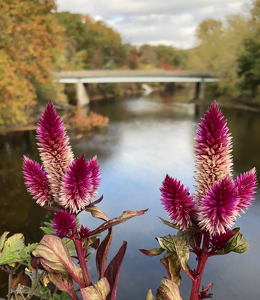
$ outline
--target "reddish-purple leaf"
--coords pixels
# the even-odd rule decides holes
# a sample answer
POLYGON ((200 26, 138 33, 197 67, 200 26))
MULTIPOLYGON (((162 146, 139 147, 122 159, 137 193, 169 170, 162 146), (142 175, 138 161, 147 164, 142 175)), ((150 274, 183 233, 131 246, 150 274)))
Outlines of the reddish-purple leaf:
POLYGON ((94 235, 102 232, 114 226, 124 222, 135 216, 139 216, 144 214, 148 209, 144 210, 136 211, 124 211, 122 215, 120 217, 114 218, 104 223, 94 230, 90 232, 90 235, 94 235))
POLYGON ((103 277, 104 277, 106 265, 108 254, 110 247, 112 239, 113 232, 113 228, 109 228, 107 236, 104 238, 102 242, 98 248, 96 255, 96 263, 98 275, 98 279, 100 279, 103 277))
POLYGON ((64 275, 65 274, 49 273, 48 273, 48 278, 60 291, 64 291, 65 292, 73 299, 71 300, 78 300, 78 298, 74 289, 72 276, 68 274, 64 275))
POLYGON ((123 261, 127 246, 127 242, 124 241, 123 244, 116 255, 112 260, 108 266, 105 272, 105 276, 107 279, 110 285, 111 292, 108 295, 106 300, 114 300, 116 299, 116 295, 118 280, 123 261))
POLYGON ((45 235, 32 253, 36 257, 40 258, 40 261, 42 265, 48 272, 53 273, 57 273, 66 274, 70 273, 74 279, 81 287, 85 287, 82 271, 80 268, 75 265, 71 258, 68 250, 60 238, 54 235, 45 235))

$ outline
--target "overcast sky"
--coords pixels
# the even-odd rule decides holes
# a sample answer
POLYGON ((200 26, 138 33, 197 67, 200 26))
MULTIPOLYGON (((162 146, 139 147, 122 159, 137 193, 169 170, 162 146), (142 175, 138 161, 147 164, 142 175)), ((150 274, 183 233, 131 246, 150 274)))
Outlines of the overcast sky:
POLYGON ((196 42, 194 37, 194 33, 199 23, 206 18, 212 18, 219 19, 224 21, 227 14, 243 13, 246 9, 246 5, 253 0, 57 0, 58 7, 58 11, 69 11, 72 13, 88 14, 96 20, 103 20, 111 27, 121 34, 123 41, 138 45, 146 43, 153 45, 163 44, 185 49, 193 47, 196 42))

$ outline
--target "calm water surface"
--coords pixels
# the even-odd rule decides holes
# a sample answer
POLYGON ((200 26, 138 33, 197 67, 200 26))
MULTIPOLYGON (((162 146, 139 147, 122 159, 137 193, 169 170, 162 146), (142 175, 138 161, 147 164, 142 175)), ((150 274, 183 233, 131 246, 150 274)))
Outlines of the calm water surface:
MULTIPOLYGON (((147 292, 151 287, 154 296, 163 276, 167 276, 166 271, 159 261, 160 257, 148 257, 139 252, 140 248, 150 249, 159 246, 154 237, 177 232, 162 224, 158 216, 168 219, 161 205, 159 188, 167 173, 179 179, 194 192, 194 156, 193 151, 194 139, 200 118, 207 108, 176 102, 180 98, 165 96, 152 95, 133 99, 111 100, 91 104, 91 109, 110 118, 109 127, 99 132, 88 134, 79 138, 75 133, 70 132, 71 143, 76 157, 85 154, 87 160, 97 154, 102 174, 102 178, 99 194, 105 196, 99 206, 109 218, 119 216, 125 210, 138 210, 150 208, 144 216, 134 218, 115 227, 109 260, 114 256, 124 240, 128 241, 128 245, 119 280, 117 296, 119 300, 145 299, 147 292)), ((51 213, 38 207, 26 191, 21 171, 23 154, 39 161, 34 132, 21 132, 0 136, 0 201, 1 205, 0 216, 0 231, 23 232, 27 242, 39 241, 42 235, 39 226, 52 217, 51 213)), ((225 256, 209 258, 202 281, 204 286, 210 282, 214 282, 213 292, 215 300, 230 299, 242 300, 247 299, 256 300, 260 299, 260 199, 257 194, 254 204, 236 223, 251 245, 250 249, 243 255, 232 253, 225 256)), ((222 111, 228 120, 228 125, 233 136, 234 171, 235 175, 255 167, 260 171, 260 114, 223 108, 222 111)), ((79 217, 82 223, 92 229, 101 224, 99 220, 94 219, 87 213, 83 212, 79 217)), ((189 299, 191 281, 183 274, 180 288, 183 299, 189 299)), ((89 263, 90 275, 94 283, 97 278, 95 268, 95 255, 93 254, 89 263)), ((5 281, 2 277, 0 289, 0 296, 5 296, 5 281)), ((190 266, 195 269, 196 261, 191 254, 190 266)))

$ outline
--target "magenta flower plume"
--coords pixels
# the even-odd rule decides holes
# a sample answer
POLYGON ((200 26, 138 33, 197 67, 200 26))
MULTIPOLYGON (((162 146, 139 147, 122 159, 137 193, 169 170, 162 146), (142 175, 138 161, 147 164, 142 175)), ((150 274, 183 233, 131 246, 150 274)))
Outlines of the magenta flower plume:
POLYGON ((86 204, 90 203, 95 192, 94 188, 98 188, 99 178, 99 167, 96 158, 92 159, 92 161, 88 163, 83 154, 81 157, 72 162, 67 170, 63 180, 60 195, 60 203, 64 208, 68 208, 72 213, 76 213, 78 210, 82 210, 86 204))
POLYGON ((37 162, 29 159, 25 156, 24 155, 23 171, 24 177, 26 181, 25 182, 26 185, 28 189, 28 191, 33 197, 33 198, 37 200, 36 203, 42 206, 52 201, 51 193, 51 189, 47 178, 47 174, 37 162))
POLYGON ((197 170, 195 177, 198 184, 196 187, 198 199, 199 200, 204 196, 206 192, 213 184, 215 182, 225 178, 229 174, 231 174, 233 162, 232 161, 231 150, 232 152, 231 137, 229 133, 228 134, 227 122, 217 106, 216 100, 201 120, 200 127, 197 131, 197 136, 195 139, 199 144, 195 145, 196 165, 197 170))
POLYGON ((196 203, 194 199, 193 195, 189 194, 189 189, 184 187, 180 182, 175 179, 170 177, 171 176, 166 175, 166 177, 162 184, 162 186, 160 189, 162 198, 161 199, 163 205, 165 209, 169 213, 168 217, 179 226, 183 230, 187 229, 192 223, 191 218, 196 215, 196 203))
POLYGON ((89 189, 89 193, 91 197, 93 197, 95 196, 97 192, 96 191, 99 187, 100 182, 101 178, 99 176, 101 175, 99 166, 97 160, 97 156, 94 156, 91 160, 87 162, 87 167, 90 173, 90 179, 91 185, 89 189))
POLYGON ((87 227, 84 228, 82 224, 79 232, 80 239, 82 240, 89 236, 90 232, 89 228, 87 227))
POLYGON ((244 212, 244 209, 246 209, 251 205, 254 200, 253 194, 257 192, 255 191, 257 183, 256 179, 255 168, 252 169, 252 170, 243 174, 240 174, 240 176, 237 176, 237 178, 235 182, 237 189, 239 200, 237 207, 239 212, 244 212))
POLYGON ((237 193, 237 189, 232 179, 228 175, 226 178, 218 182, 214 182, 213 186, 207 190, 206 195, 201 199, 198 210, 198 216, 199 224, 201 228, 207 230, 211 234, 219 233, 220 234, 226 232, 226 228, 230 228, 234 223, 235 220, 238 215, 237 205, 239 199, 237 193))
POLYGON ((235 234, 235 233, 231 231, 231 230, 227 228, 225 233, 220 233, 222 234, 216 233, 214 234, 210 240, 211 247, 216 250, 218 250, 224 247, 230 238, 234 236, 235 234))
POLYGON ((73 154, 70 146, 69 145, 69 140, 66 134, 65 128, 58 114, 54 108, 51 102, 50 102, 45 110, 42 115, 38 124, 40 128, 36 130, 38 135, 37 134, 38 143, 40 154, 44 167, 48 174, 48 178, 50 183, 53 196, 55 201, 59 203, 59 196, 61 181, 65 173, 65 171, 73 160, 73 154))
POLYGON ((64 210, 60 210, 59 212, 55 213, 55 217, 52 221, 54 224, 50 226, 57 231, 55 231, 55 234, 56 235, 61 238, 66 237, 70 237, 73 230, 77 228, 76 219, 75 221, 75 216, 64 210))

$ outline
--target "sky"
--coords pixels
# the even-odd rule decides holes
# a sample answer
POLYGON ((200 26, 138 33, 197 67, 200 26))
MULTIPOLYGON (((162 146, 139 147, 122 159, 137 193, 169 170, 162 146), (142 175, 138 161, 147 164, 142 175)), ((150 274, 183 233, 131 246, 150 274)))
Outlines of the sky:
POLYGON ((207 18, 212 18, 224 21, 227 14, 247 13, 248 9, 248 5, 253 2, 249 0, 57 0, 58 11, 67 11, 74 13, 88 14, 96 20, 101 20, 118 32, 123 37, 123 42, 134 44, 138 46, 144 44, 159 45, 157 44, 170 45, 182 49, 187 49, 196 46, 195 32, 200 22, 207 18))

